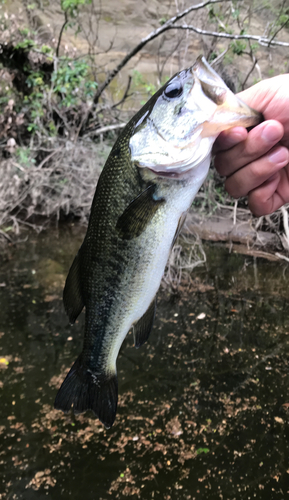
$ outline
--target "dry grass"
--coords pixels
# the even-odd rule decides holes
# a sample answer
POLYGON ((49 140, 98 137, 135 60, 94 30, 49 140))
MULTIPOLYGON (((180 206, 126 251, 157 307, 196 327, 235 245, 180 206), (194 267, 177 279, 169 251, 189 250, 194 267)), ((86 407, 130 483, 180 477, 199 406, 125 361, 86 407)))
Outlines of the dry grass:
POLYGON ((97 180, 110 150, 109 146, 104 143, 96 144, 89 140, 74 143, 67 141, 59 141, 50 149, 43 150, 44 159, 36 165, 33 156, 40 152, 32 149, 22 149, 18 155, 14 154, 11 158, 2 161, 0 185, 0 221, 1 233, 7 237, 10 233, 19 234, 20 225, 33 225, 36 229, 41 227, 39 221, 55 219, 59 220, 61 214, 71 214, 79 218, 84 222, 88 216, 97 180))
POLYGON ((181 285, 187 287, 191 282, 193 269, 199 265, 203 265, 206 261, 206 255, 202 245, 201 239, 196 235, 192 234, 188 234, 188 230, 185 226, 183 234, 182 232, 171 252, 162 281, 162 285, 164 288, 168 288, 173 292, 177 292, 181 285))

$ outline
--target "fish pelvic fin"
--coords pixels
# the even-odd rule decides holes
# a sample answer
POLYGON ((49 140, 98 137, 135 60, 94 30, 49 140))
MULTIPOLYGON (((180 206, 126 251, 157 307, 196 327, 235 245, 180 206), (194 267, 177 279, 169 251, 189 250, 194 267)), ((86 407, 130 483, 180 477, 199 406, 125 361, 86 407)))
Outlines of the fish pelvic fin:
POLYGON ((117 221, 116 228, 119 237, 125 240, 130 240, 139 236, 140 236, 152 219, 158 210, 165 202, 165 198, 157 198, 154 196, 156 191, 156 185, 152 184, 147 188, 129 204, 117 221))
POLYGON ((63 299, 65 310, 69 318, 69 323, 73 324, 81 312, 84 306, 84 304, 81 292, 80 266, 80 253, 78 253, 75 258, 70 268, 66 281, 63 293, 63 299))
POLYGON ((71 408, 75 414, 83 413, 87 410, 92 410, 106 428, 110 428, 113 424, 116 416, 118 396, 118 384, 116 374, 109 374, 93 372, 87 369, 81 362, 81 354, 70 370, 63 382, 56 396, 54 404, 54 408, 62 411, 67 414, 71 408))
POLYGON ((149 307, 142 317, 138 321, 133 327, 134 343, 136 348, 141 347, 148 339, 153 326, 155 316, 156 306, 156 297, 154 299, 149 307))

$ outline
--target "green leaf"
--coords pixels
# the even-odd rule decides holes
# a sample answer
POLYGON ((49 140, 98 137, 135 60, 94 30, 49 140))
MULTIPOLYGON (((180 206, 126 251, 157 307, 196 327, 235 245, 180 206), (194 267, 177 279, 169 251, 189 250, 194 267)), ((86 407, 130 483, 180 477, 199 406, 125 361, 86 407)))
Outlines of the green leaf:
POLYGON ((209 449, 207 448, 198 448, 196 451, 197 455, 199 455, 203 453, 205 454, 209 452, 209 449))

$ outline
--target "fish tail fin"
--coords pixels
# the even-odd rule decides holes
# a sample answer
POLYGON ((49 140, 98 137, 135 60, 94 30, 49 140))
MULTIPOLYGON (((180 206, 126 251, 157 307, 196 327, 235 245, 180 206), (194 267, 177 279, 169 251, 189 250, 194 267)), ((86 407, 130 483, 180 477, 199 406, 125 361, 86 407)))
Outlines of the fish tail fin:
POLYGON ((72 406, 75 414, 81 413, 87 410, 92 410, 106 428, 110 428, 113 424, 116 415, 118 395, 118 385, 116 373, 112 374, 108 374, 89 371, 81 362, 81 356, 79 356, 64 380, 55 398, 54 407, 67 413, 72 406))

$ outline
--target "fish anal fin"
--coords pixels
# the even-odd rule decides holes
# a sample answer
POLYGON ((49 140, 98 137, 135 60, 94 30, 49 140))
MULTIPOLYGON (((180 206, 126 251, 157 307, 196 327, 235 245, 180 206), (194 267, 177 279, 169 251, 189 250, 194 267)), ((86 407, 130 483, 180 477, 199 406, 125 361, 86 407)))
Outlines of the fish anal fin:
POLYGON ((80 253, 78 253, 75 258, 71 266, 67 277, 63 293, 63 299, 65 310, 69 318, 70 323, 73 324, 77 318, 84 307, 84 303, 82 297, 81 291, 80 268, 80 253))
POLYGON ((55 398, 54 407, 66 413, 72 408, 73 412, 77 414, 90 410, 96 415, 106 428, 110 428, 113 424, 116 416, 118 396, 118 385, 116 373, 112 374, 98 373, 88 370, 81 362, 81 354, 65 378, 55 398))
POLYGON ((129 240, 141 235, 159 208, 165 202, 165 198, 154 198, 156 187, 153 183, 131 202, 117 221, 116 228, 118 234, 122 239, 129 240))
POLYGON ((134 343, 136 348, 141 347, 148 339, 153 326, 155 316, 156 306, 156 297, 147 310, 144 314, 133 327, 134 343))
POLYGON ((175 244, 177 239, 184 224, 186 219, 187 213, 187 211, 181 215, 181 216, 178 222, 177 228, 176 230, 172 244, 172 249, 175 244))

